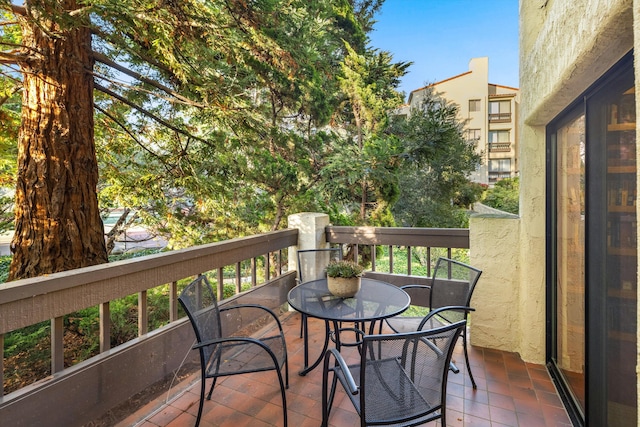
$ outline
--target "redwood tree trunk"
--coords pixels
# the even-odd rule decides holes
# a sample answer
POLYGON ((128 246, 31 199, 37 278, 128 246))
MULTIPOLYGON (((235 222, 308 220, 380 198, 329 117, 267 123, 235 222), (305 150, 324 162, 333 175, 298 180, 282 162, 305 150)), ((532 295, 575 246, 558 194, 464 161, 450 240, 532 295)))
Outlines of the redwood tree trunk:
MULTIPOLYGON (((29 47, 29 59, 20 64, 24 77, 22 121, 18 146, 18 174, 15 204, 15 235, 12 242, 13 257, 10 269, 10 280, 37 276, 107 262, 107 256, 103 227, 98 208, 97 193, 98 172, 93 133, 93 78, 90 73, 93 67, 90 31, 84 26, 66 28, 42 18, 37 26, 25 20, 22 24, 24 44, 29 47)), ((39 6, 60 9, 50 16, 60 16, 66 11, 77 9, 76 0, 48 1, 39 1, 39 6)))

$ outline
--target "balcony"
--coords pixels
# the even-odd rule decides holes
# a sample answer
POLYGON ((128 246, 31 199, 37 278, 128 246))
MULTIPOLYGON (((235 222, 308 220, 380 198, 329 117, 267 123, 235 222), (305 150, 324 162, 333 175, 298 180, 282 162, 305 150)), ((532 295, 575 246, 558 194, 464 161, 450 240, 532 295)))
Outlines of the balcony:
POLYGON ((488 114, 488 118, 490 123, 503 123, 510 122, 512 114, 510 112, 508 113, 492 113, 488 114))
MULTIPOLYGON (((504 425, 525 427, 546 426, 571 426, 570 422, 544 366, 524 363, 517 354, 473 347, 470 354, 472 369, 479 387, 474 391, 466 374, 462 344, 458 343, 453 358, 460 370, 459 374, 450 373, 448 378, 447 417, 449 426, 500 426, 504 425)), ((204 414, 201 425, 230 425, 265 426, 282 425, 282 412, 278 385, 274 383, 273 372, 220 379, 211 401, 205 402, 204 414)), ((304 377, 299 376, 296 371, 302 366, 303 354, 302 341, 299 337, 300 317, 298 313, 287 313, 281 319, 285 330, 290 361, 290 387, 287 391, 289 426, 318 426, 321 421, 321 399, 322 367, 318 367, 304 377)), ((151 426, 192 426, 195 422, 199 398, 199 385, 197 380, 180 384, 168 403, 165 390, 160 396, 116 424, 117 427, 137 425, 151 426)), ((359 418, 341 388, 330 417, 330 427, 359 426, 359 418)), ((322 321, 309 318, 310 341, 322 342, 325 327, 322 321)), ((357 357, 356 348, 347 348, 340 351, 346 356, 357 357)))
MULTIPOLYGON (((295 284, 295 266, 284 262, 287 250, 302 241, 297 228, 285 230, 196 247, 0 285, 0 350, 6 333, 44 321, 51 323, 51 375, 10 393, 0 392, 0 418, 9 425, 38 425, 45 419, 49 425, 132 425, 167 426, 191 425, 197 405, 197 354, 189 350, 193 342, 193 334, 186 318, 180 317, 177 307, 178 284, 198 274, 212 271, 220 283, 231 280, 237 291, 235 296, 222 300, 222 286, 219 290, 220 305, 256 301, 280 311, 288 338, 291 386, 287 393, 291 426, 317 425, 320 415, 319 368, 303 378, 295 373, 302 365, 302 341, 299 337, 299 318, 297 313, 286 310, 286 294, 295 284), (63 315, 96 305, 100 307, 100 354, 70 367, 64 364, 63 315), (110 302, 131 294, 138 295, 138 338, 113 348, 109 346, 110 302), (147 290, 164 285, 169 295, 169 323, 157 330, 147 331, 147 290), (236 277, 227 280, 224 273, 231 267, 236 277), (239 292, 244 282, 249 283, 250 290, 239 292)), ((464 363, 457 363, 462 373, 450 376, 449 405, 451 425, 551 425, 566 426, 570 423, 544 367, 522 362, 517 354, 472 346, 471 356, 479 386, 474 392, 464 372, 464 363)), ((326 227, 326 240, 331 243, 354 244, 354 257, 369 246, 372 257, 371 270, 366 275, 397 284, 426 282, 430 264, 398 266, 397 251, 404 250, 409 260, 466 252, 469 247, 469 229, 436 229, 349 227, 326 227), (385 260, 376 258, 376 246, 386 250, 385 260)), ((204 425, 281 425, 281 408, 272 397, 272 378, 266 373, 224 379, 211 402, 206 403, 204 425)), ((356 415, 347 405, 339 402, 331 420, 334 426, 355 425, 356 415)), ((312 322, 312 342, 319 340, 320 322, 312 322)), ((1 355, 0 374, 8 369, 1 355)), ((474 336, 473 315, 469 335, 474 336)), ((455 357, 460 362, 462 358, 459 348, 455 357)))
POLYGON ((503 179, 506 179, 511 178, 511 172, 492 172, 490 171, 488 176, 489 180, 490 183, 494 183, 499 181, 503 179))
POLYGON ((509 152, 511 143, 509 142, 502 142, 500 143, 490 143, 488 144, 489 152, 509 152))

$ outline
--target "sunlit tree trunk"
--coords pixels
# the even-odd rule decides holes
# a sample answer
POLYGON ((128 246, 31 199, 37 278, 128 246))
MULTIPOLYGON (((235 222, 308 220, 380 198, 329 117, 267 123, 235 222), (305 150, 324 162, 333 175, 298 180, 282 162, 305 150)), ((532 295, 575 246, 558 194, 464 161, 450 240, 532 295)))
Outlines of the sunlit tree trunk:
MULTIPOLYGON (((23 41, 29 57, 20 64, 24 77, 22 123, 19 137, 18 174, 15 204, 15 234, 11 246, 13 257, 10 269, 10 280, 37 276, 107 262, 107 257, 102 222, 98 211, 97 190, 98 171, 93 134, 93 87, 91 45, 91 35, 86 27, 65 28, 42 17, 39 26, 23 21, 23 41)), ((78 8, 75 0, 51 1, 44 0, 38 3, 51 10, 53 17, 78 8)), ((69 22, 75 21, 67 15, 69 22)))

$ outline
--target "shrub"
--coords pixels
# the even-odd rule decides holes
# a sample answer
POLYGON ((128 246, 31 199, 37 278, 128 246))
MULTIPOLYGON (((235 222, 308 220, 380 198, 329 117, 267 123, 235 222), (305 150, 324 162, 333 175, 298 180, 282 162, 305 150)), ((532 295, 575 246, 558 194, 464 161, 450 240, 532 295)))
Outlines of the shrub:
POLYGON ((347 278, 358 277, 362 275, 364 268, 356 263, 351 261, 342 260, 340 261, 333 261, 329 263, 326 269, 327 276, 332 277, 338 277, 347 278))

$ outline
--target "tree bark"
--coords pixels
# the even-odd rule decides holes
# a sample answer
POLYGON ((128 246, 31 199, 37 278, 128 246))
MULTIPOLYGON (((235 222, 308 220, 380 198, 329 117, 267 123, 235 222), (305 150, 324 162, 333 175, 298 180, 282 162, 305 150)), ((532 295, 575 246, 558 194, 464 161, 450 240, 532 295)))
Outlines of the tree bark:
MULTIPOLYGON (((66 15, 68 28, 62 28, 60 24, 41 17, 36 25, 31 17, 21 17, 23 43, 30 54, 29 58, 20 64, 23 75, 23 95, 22 118, 18 147, 18 172, 15 205, 15 233, 11 246, 13 257, 10 269, 9 280, 31 277, 107 262, 104 230, 98 208, 97 193, 98 171, 94 140, 92 56, 90 31, 66 15)), ((32 10, 49 9, 47 16, 63 16, 78 7, 76 0, 42 1, 32 3, 32 10)))

